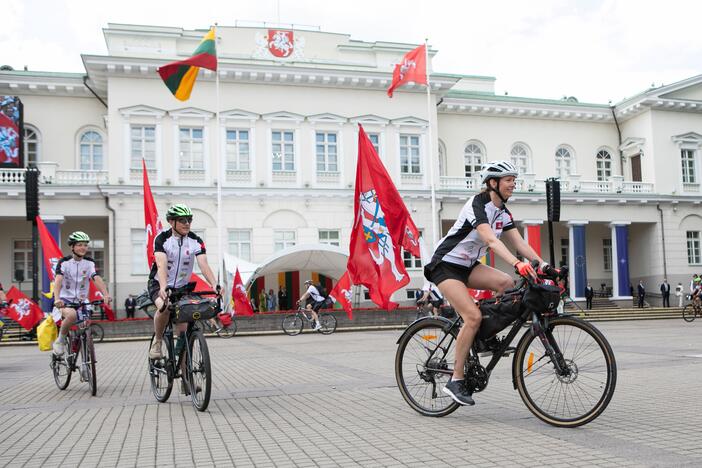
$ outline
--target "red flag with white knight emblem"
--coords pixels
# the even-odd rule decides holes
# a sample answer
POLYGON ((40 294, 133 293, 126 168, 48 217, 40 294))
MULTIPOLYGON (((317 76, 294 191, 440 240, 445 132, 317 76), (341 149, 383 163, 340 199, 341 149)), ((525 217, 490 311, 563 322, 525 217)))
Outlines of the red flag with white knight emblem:
MULTIPOLYGON (((89 288, 89 300, 91 301, 104 300, 103 294, 98 290, 93 281, 90 281, 89 288)), ((115 315, 113 309, 107 303, 103 303, 101 307, 103 308, 105 316, 109 321, 115 321, 115 315)))
POLYGON ((162 230, 162 225, 159 219, 157 210, 150 186, 145 160, 142 158, 143 178, 143 189, 146 238, 147 261, 149 268, 153 264, 154 258, 154 239, 162 230))
POLYGON ((420 234, 418 229, 409 215, 408 215, 406 224, 405 229, 405 235, 402 246, 404 250, 409 251, 414 257, 418 258, 422 258, 420 247, 420 234))
POLYGON ((285 30, 269 29, 267 39, 269 52, 276 57, 283 58, 287 58, 293 53, 294 47, 294 35, 292 30, 285 30))
POLYGON ((354 203, 354 221, 350 244, 350 254, 347 265, 352 284, 367 286, 371 300, 382 308, 393 309, 399 305, 390 301, 391 295, 409 282, 409 277, 405 269, 401 252, 409 213, 393 182, 361 125, 359 125, 359 151, 356 175, 354 203))
POLYGON ((28 331, 33 329, 44 317, 44 313, 38 305, 32 301, 18 289, 13 286, 6 294, 7 300, 12 303, 3 311, 7 316, 15 321, 28 331))
POLYGON ((409 82, 427 85, 427 71, 426 46, 422 45, 411 51, 406 54, 399 63, 395 65, 391 84, 387 91, 388 96, 392 98, 395 89, 409 82))
POLYGON ((351 290, 352 286, 348 270, 339 280, 332 290, 329 295, 334 301, 339 303, 347 313, 349 320, 353 320, 352 299, 352 295, 351 290))
POLYGON ((39 236, 42 249, 43 259, 50 280, 53 284, 55 277, 55 270, 59 261, 63 256, 63 255, 56 241, 46 227, 41 218, 37 215, 36 219, 39 236))
POLYGON ((249 300, 237 266, 235 273, 231 295, 233 304, 234 312, 237 316, 253 316, 254 314, 251 304, 249 300))

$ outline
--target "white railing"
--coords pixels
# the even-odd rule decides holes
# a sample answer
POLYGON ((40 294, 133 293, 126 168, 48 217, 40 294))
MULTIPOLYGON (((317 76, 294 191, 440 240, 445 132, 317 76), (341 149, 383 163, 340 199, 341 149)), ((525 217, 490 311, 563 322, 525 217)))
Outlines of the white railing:
MULTIPOLYGON (((653 193, 655 184, 642 182, 624 182, 619 179, 604 181, 582 181, 578 176, 571 179, 560 180, 561 191, 568 193, 578 192, 585 193, 653 193)), ((440 189, 447 190, 456 190, 475 191, 479 188, 476 180, 472 178, 456 177, 448 177, 442 176, 440 179, 440 189)), ((545 182, 542 180, 535 180, 530 177, 528 178, 521 178, 516 180, 516 192, 534 192, 541 193, 545 192, 545 182)), ((688 184, 695 186, 688 191, 695 192, 700 190, 699 184, 688 184)))
POLYGON ((233 170, 227 169, 225 175, 225 180, 228 182, 251 182, 252 178, 252 174, 251 170, 233 170))
POLYGON ((440 188, 448 190, 475 190, 476 186, 475 179, 471 178, 459 177, 454 177, 440 176, 440 188))
POLYGON ((297 171, 273 171, 272 176, 272 184, 281 183, 288 185, 297 183, 297 171))
POLYGON ((421 185, 423 181, 423 174, 415 174, 401 173, 401 183, 404 185, 421 185))
POLYGON ((25 169, 0 168, 0 184, 7 185, 24 184, 24 179, 25 169))
POLYGON ((316 174, 317 182, 321 184, 338 184, 341 176, 339 172, 324 172, 318 171, 316 174))
MULTIPOLYGON (((136 184, 143 184, 143 171, 140 166, 139 168, 130 168, 129 173, 129 182, 136 184)), ((151 184, 155 184, 158 179, 158 172, 154 169, 147 169, 148 177, 151 184)))
POLYGON ((653 193, 654 188, 654 184, 650 183, 638 182, 622 182, 622 193, 653 193))
POLYGON ((205 179, 205 169, 180 169, 178 177, 179 182, 203 182, 205 179))
POLYGON ((609 181, 580 181, 580 192, 591 193, 614 193, 613 183, 609 181))
POLYGON ((108 184, 108 175, 107 171, 67 170, 58 170, 50 183, 64 185, 89 185, 108 184))
POLYGON ((683 191, 685 192, 692 193, 696 193, 700 192, 700 184, 698 183, 683 183, 683 191))

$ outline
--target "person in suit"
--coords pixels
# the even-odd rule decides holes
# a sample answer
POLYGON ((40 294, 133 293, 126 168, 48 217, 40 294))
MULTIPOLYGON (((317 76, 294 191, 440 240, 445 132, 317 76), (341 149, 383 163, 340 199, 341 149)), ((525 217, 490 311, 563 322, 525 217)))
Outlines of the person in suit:
POLYGON ((638 297, 638 307, 643 309, 644 305, 645 293, 645 288, 642 280, 641 279, 637 287, 638 297))
POLYGON ((290 306, 288 302, 288 294, 286 288, 286 287, 281 285, 280 287, 279 285, 278 298, 278 302, 279 310, 289 310, 290 306))
POLYGON ((133 295, 130 294, 125 301, 125 306, 127 317, 128 318, 134 318, 134 315, 136 307, 136 301, 133 295))
POLYGON ((592 302, 594 294, 594 290, 591 285, 589 282, 585 290, 586 306, 588 310, 592 309, 592 302))
POLYGON ((663 283, 660 285, 660 289, 662 296, 663 307, 670 307, 670 284, 668 283, 666 278, 664 278, 663 283))

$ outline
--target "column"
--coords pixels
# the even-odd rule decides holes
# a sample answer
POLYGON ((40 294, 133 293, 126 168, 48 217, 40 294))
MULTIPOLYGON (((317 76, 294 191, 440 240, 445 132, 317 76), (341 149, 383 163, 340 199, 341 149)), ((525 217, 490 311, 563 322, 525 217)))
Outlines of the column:
POLYGON ((568 222, 569 230, 569 273, 570 295, 576 300, 584 300, 585 290, 587 283, 586 254, 586 243, 585 228, 589 221, 577 221, 573 220, 568 222))
POLYGON ((525 220, 521 223, 525 226, 524 233, 524 238, 537 254, 542 258, 541 249, 541 225, 543 224, 543 220, 525 220))
MULTIPOLYGON (((47 298, 45 294, 49 294, 52 284, 46 265, 42 259, 42 283, 41 306, 42 310, 49 312, 52 310, 53 304, 53 299, 47 298)), ((60 227, 64 220, 64 216, 44 216, 42 219, 49 232, 54 238, 60 247, 60 227)), ((51 265, 51 268, 55 268, 56 265, 51 265)))
POLYGON ((613 287, 611 300, 632 300, 630 286, 629 266, 628 251, 628 229, 629 221, 613 221, 610 225, 612 232, 612 269, 613 287))

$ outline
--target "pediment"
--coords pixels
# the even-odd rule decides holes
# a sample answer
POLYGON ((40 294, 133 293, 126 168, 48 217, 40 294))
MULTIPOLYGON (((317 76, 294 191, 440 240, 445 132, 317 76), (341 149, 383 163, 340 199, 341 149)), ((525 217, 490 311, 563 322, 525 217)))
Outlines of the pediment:
POLYGON ((262 115, 263 120, 270 121, 285 121, 294 122, 298 123, 303 121, 305 117, 302 115, 285 111, 280 111, 276 112, 268 113, 262 115))
POLYGON ((373 114, 367 114, 365 115, 358 116, 348 119, 353 123, 359 123, 363 125, 378 125, 382 126, 386 125, 390 122, 389 119, 384 118, 373 114))
POLYGON ((619 150, 628 155, 636 154, 641 152, 645 143, 645 139, 638 137, 627 137, 622 143, 619 147, 619 150))
POLYGON ((221 112, 220 113, 220 120, 247 120, 252 121, 257 120, 260 116, 259 114, 247 111, 240 109, 233 109, 221 112))
POLYGON ((702 101, 702 82, 698 82, 672 91, 663 93, 658 95, 658 97, 668 99, 677 99, 693 101, 702 101))
POLYGON ((315 123, 335 123, 342 124, 347 122, 348 120, 347 118, 342 116, 330 113, 324 113, 320 114, 312 115, 307 117, 308 121, 315 123))
POLYGON ((214 113, 206 110, 193 107, 186 107, 188 108, 177 109, 169 111, 168 114, 172 117, 177 119, 182 118, 194 118, 209 119, 213 117, 214 113))
POLYGON ((672 141, 680 145, 689 144, 694 145, 698 145, 702 144, 702 134, 694 132, 688 132, 680 135, 675 135, 671 137, 672 141))
POLYGON ((137 116, 162 117, 166 114, 166 110, 161 109, 150 106, 144 105, 135 105, 137 106, 132 106, 121 108, 120 107, 119 111, 122 115, 126 117, 131 116, 137 116))
POLYGON ((396 119, 392 119, 391 122, 393 125, 404 126, 411 126, 424 127, 428 125, 428 121, 426 120, 411 116, 405 117, 396 119))

